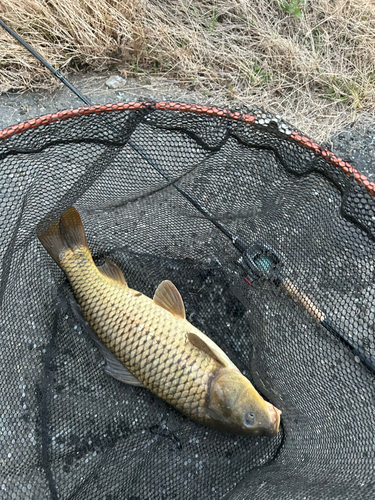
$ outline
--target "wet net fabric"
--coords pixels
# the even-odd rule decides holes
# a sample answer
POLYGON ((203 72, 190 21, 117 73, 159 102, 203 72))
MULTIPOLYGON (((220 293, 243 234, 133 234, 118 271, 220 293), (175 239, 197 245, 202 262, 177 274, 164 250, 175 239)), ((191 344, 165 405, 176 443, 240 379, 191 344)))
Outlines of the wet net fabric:
POLYGON ((254 123, 202 114, 146 109, 84 115, 53 121, 11 136, 1 142, 1 192, 0 196, 1 270, 0 445, 1 449, 0 498, 75 499, 283 499, 372 498, 375 488, 374 377, 344 343, 325 329, 269 279, 262 277, 250 284, 238 261, 240 257, 232 242, 176 189, 176 184, 189 193, 239 237, 251 244, 269 244, 282 258, 282 274, 293 282, 358 346, 375 358, 374 317, 375 196, 323 157, 289 138, 291 127, 268 115, 254 123), (92 254, 98 264, 110 257, 123 271, 129 286, 151 296, 161 281, 169 278, 182 294, 188 320, 214 340, 223 349, 266 399, 283 411, 279 436, 249 438, 220 434, 192 422, 143 388, 126 386, 105 374, 103 360, 74 304, 72 293, 65 277, 40 244, 36 237, 72 204, 80 211, 92 254))

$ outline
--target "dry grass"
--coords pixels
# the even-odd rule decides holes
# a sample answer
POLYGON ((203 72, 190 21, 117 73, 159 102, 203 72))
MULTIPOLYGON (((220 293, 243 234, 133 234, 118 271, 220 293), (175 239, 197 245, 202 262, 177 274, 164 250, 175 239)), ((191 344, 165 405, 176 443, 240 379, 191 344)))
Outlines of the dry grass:
MULTIPOLYGON (((177 80, 191 90, 203 92, 210 101, 257 104, 280 113, 305 131, 318 134, 322 140, 332 131, 355 118, 357 112, 375 111, 375 0, 307 0, 301 3, 300 19, 283 9, 278 0, 149 0, 0 0, 0 16, 49 61, 65 73, 75 70, 107 70, 115 67, 130 75, 156 74, 177 80)), ((0 32, 0 91, 50 88, 57 85, 52 76, 6 33, 0 32)))

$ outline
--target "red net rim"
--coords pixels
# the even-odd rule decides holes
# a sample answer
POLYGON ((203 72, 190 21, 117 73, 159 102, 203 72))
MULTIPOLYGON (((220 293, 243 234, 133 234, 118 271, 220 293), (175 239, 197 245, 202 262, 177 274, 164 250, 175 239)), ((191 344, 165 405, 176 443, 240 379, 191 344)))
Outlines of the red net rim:
MULTIPOLYGON (((86 115, 96 114, 114 111, 127 111, 149 109, 185 112, 228 118, 252 124, 256 122, 257 117, 249 114, 244 114, 238 111, 234 112, 227 109, 196 104, 192 104, 168 102, 130 102, 126 103, 86 106, 70 110, 66 110, 46 115, 6 128, 0 132, 0 139, 6 139, 14 135, 54 122, 86 115)), ((354 178, 358 184, 362 184, 371 195, 375 196, 375 182, 371 182, 366 176, 354 168, 351 164, 336 156, 330 151, 320 146, 309 138, 302 135, 295 131, 292 131, 289 136, 290 139, 312 151, 319 154, 337 168, 344 172, 345 174, 354 178)))

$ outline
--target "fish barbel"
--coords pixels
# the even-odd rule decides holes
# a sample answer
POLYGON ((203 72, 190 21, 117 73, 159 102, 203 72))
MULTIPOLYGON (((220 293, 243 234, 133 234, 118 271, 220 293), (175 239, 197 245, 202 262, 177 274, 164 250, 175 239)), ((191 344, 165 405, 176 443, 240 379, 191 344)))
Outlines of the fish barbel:
POLYGON ((210 339, 186 320, 183 301, 176 287, 169 281, 162 281, 152 299, 128 287, 121 271, 115 264, 109 261, 98 267, 94 263, 88 246, 81 218, 74 207, 70 207, 60 218, 38 238, 54 260, 66 273, 76 299, 86 320, 98 337, 107 361, 106 372, 126 383, 145 387, 188 417, 216 430, 243 435, 262 435, 275 436, 278 432, 281 412, 261 397, 247 378, 243 376, 226 354, 210 339))

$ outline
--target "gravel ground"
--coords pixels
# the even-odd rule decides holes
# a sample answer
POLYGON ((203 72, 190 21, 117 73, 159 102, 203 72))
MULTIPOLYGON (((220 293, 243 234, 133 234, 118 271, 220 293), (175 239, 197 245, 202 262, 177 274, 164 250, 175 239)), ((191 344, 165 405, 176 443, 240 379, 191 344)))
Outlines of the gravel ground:
MULTIPOLYGON (((108 88, 106 83, 112 75, 108 74, 103 76, 91 75, 71 76, 70 81, 86 96, 95 103, 124 102, 134 100, 147 99, 160 101, 164 100, 225 106, 225 103, 216 102, 204 95, 188 91, 177 83, 158 78, 142 80, 134 79, 123 80, 123 84, 115 89, 108 88)), ((62 84, 59 89, 52 93, 48 92, 33 92, 20 94, 10 93, 0 95, 0 130, 17 123, 49 113, 65 109, 80 107, 84 104, 62 84)), ((371 180, 375 181, 375 136, 374 119, 371 115, 362 114, 351 126, 334 134, 324 145, 333 152, 351 163, 371 180)))

